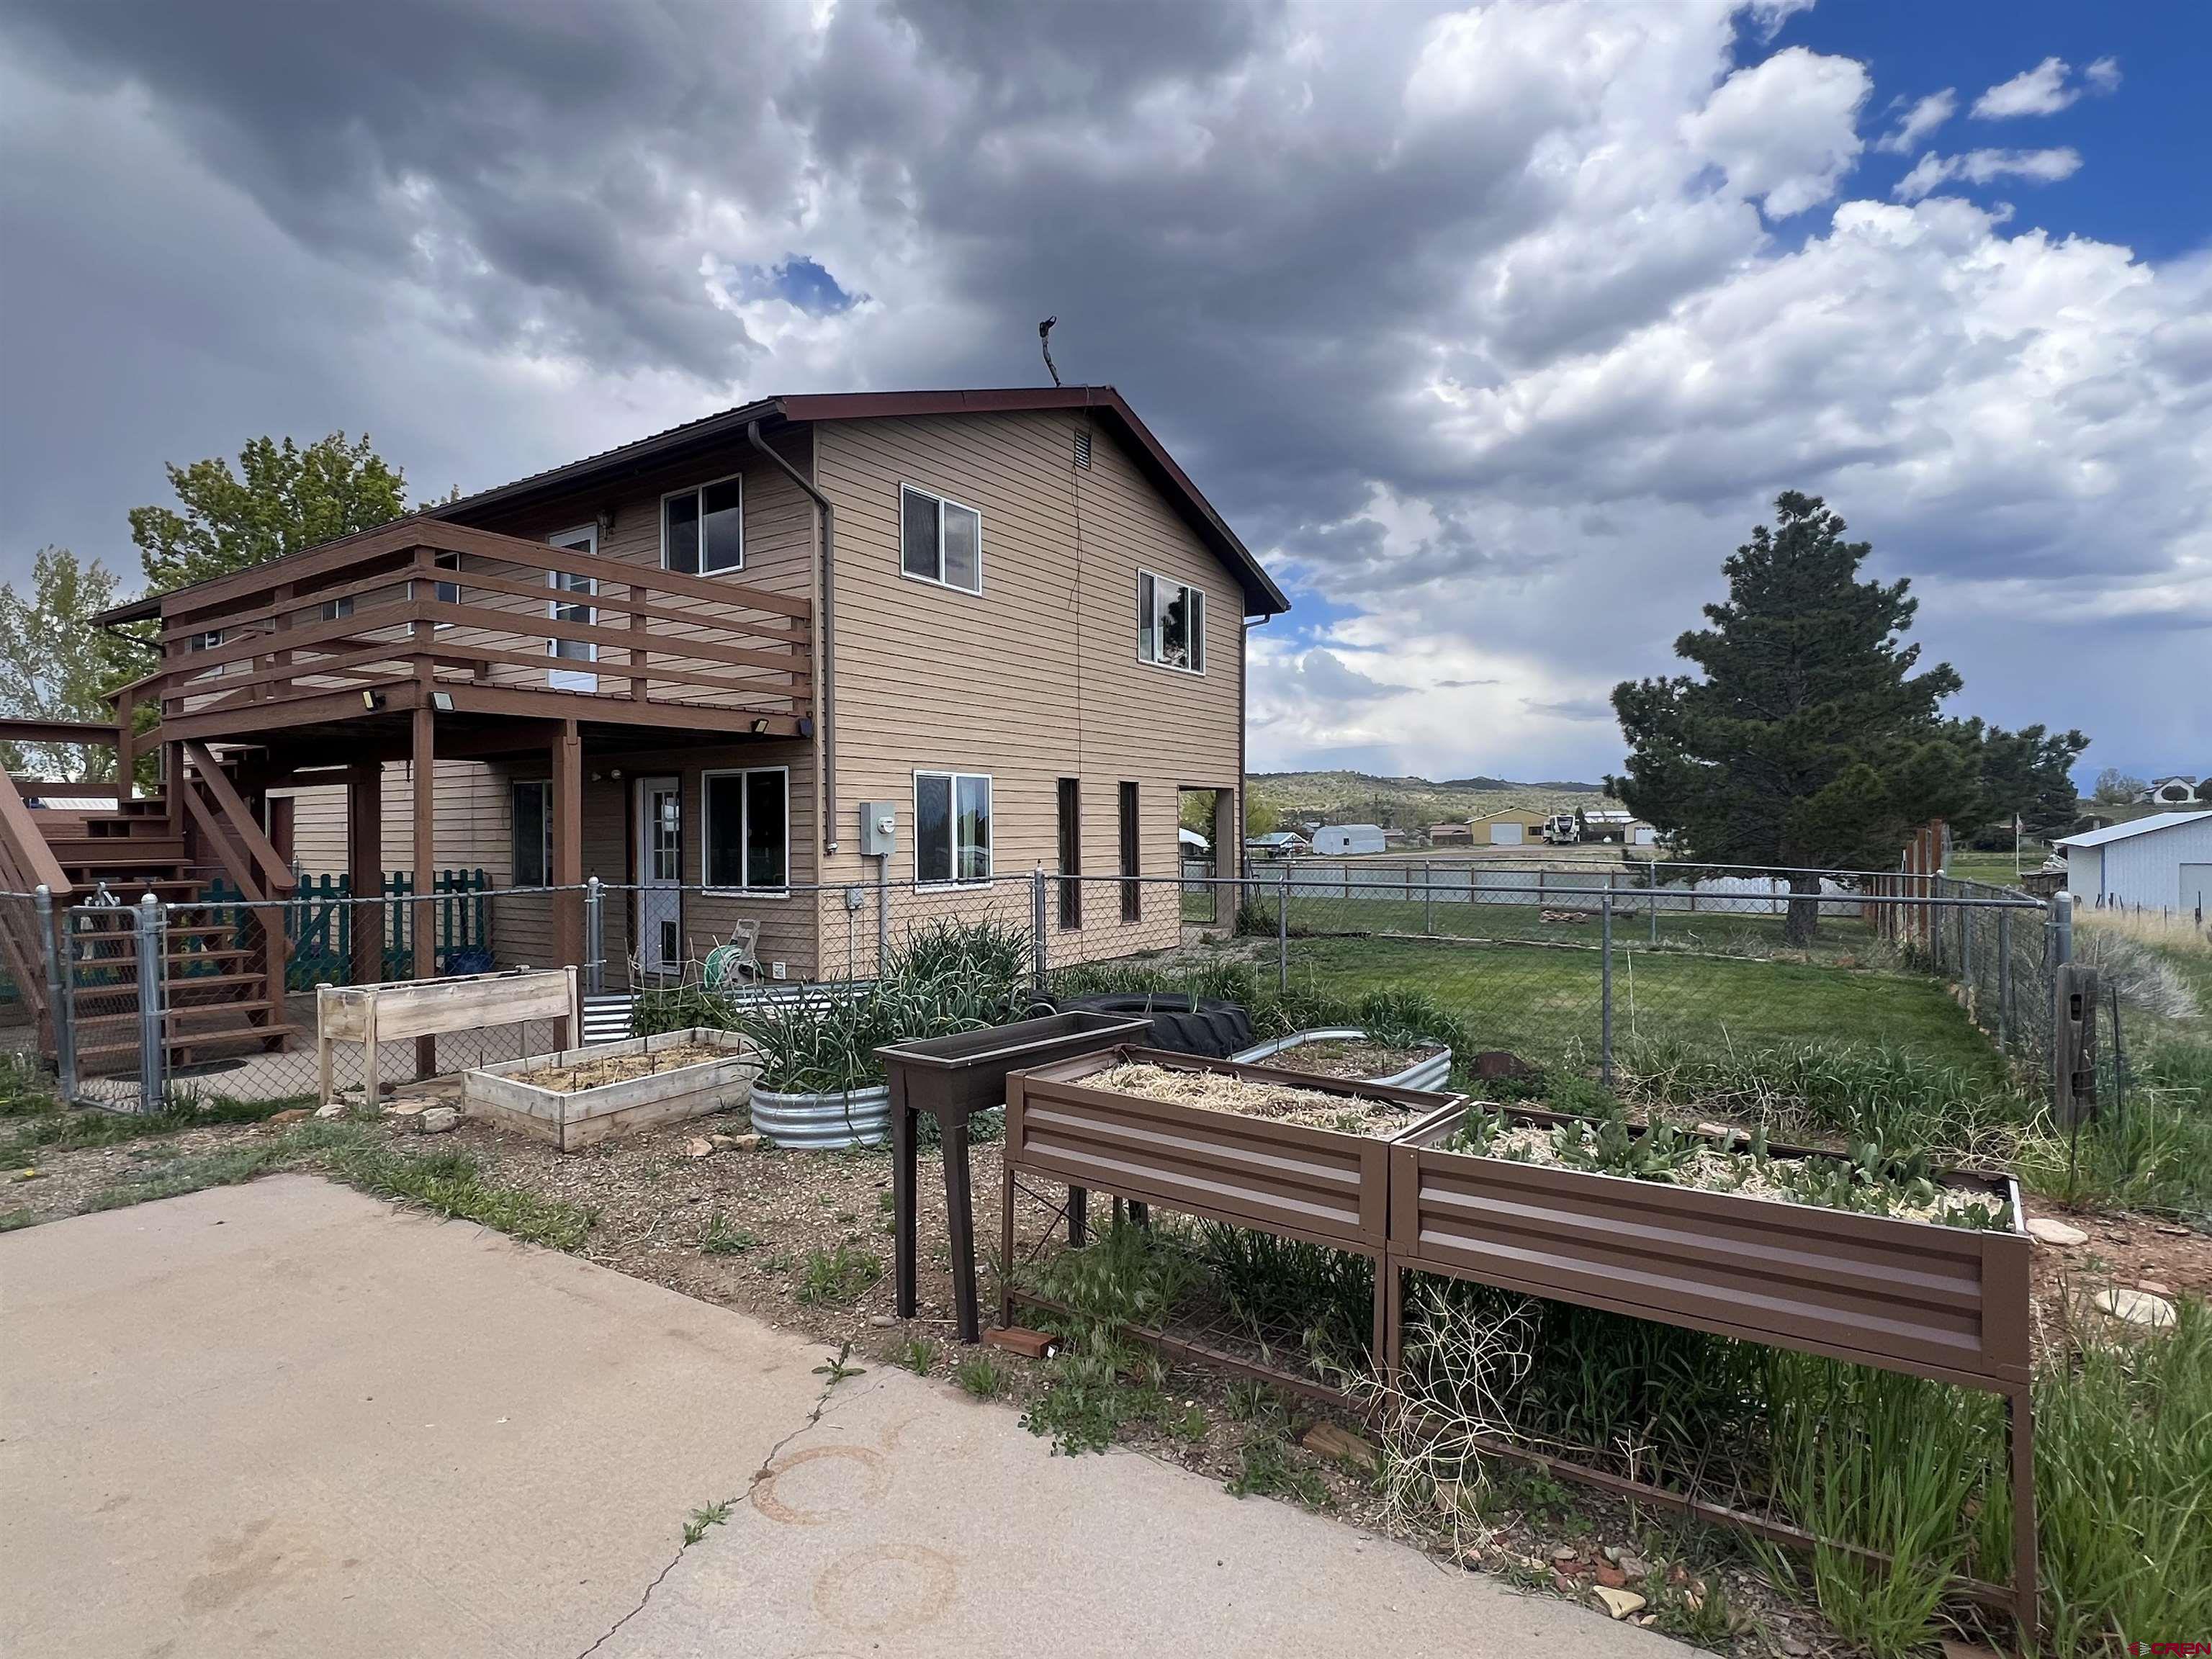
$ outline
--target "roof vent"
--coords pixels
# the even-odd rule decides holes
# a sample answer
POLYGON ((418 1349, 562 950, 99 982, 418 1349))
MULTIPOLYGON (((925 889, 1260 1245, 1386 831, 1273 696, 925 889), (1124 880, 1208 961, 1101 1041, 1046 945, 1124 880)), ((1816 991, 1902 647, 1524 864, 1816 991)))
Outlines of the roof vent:
POLYGON ((1073 461, 1078 467, 1088 469, 1091 463, 1091 435, 1088 425, 1077 428, 1073 440, 1073 461))

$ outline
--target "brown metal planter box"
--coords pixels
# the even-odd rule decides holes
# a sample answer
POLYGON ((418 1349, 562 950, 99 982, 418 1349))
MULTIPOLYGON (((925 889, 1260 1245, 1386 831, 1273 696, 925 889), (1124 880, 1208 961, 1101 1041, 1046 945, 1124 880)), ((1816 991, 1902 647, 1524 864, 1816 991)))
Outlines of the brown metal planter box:
MULTIPOLYGON (((1477 1280, 1534 1295, 1981 1387, 2025 1383, 2028 1375, 2028 1250, 2014 1182, 1954 1174, 1942 1177, 1948 1188, 2002 1197, 2014 1218, 2006 1230, 1967 1229, 1486 1158, 1440 1147, 1459 1124, 1428 1123, 1401 1137, 1392 1150, 1390 1252, 1399 1266, 1477 1280)), ((1555 1125, 1570 1120, 1534 1109, 1509 1113, 1518 1122, 1555 1125)), ((1803 1148, 1774 1147, 1776 1156, 1803 1155, 1803 1148)))
MULTIPOLYGON (((1387 1366, 1395 1376, 1402 1361, 1404 1270, 1423 1271, 1654 1321, 2002 1393, 2008 1398, 2014 1514, 2014 1581, 2008 1598, 2026 1626, 2034 1620, 2034 1543, 2028 1395, 2030 1239, 2024 1234, 2016 1182, 1952 1172, 1939 1178, 1948 1189, 2002 1196, 2010 1210, 2007 1229, 1968 1229, 1531 1164, 1442 1149, 1459 1120, 1426 1121, 1391 1146, 1387 1366)), ((1508 1110, 1514 1121, 1554 1126, 1571 1120, 1539 1110, 1508 1110)), ((1803 1156, 1806 1149, 1776 1146, 1776 1156, 1803 1156)))
POLYGON ((1456 1124, 1465 1104, 1459 1097, 1138 1048, 1117 1048, 1016 1073, 1009 1079, 1006 1161, 1082 1188, 1094 1188, 1195 1215, 1334 1248, 1379 1255, 1387 1233, 1389 1139, 1146 1099, 1096 1086, 1086 1080, 1123 1063, 1145 1063, 1175 1070, 1212 1072, 1352 1099, 1393 1101, 1408 1107, 1408 1127, 1456 1124))
POLYGON ((1136 1202, 1367 1256, 1376 1263, 1375 1352, 1382 1354, 1389 1342, 1384 1256, 1389 1213, 1389 1139, 1147 1099, 1097 1086, 1088 1080, 1126 1061, 1216 1073, 1355 1099, 1394 1101, 1408 1108, 1408 1125, 1456 1123, 1464 1109, 1463 1097, 1139 1048, 1118 1048, 1016 1073, 1008 1079, 1003 1252, 1010 1265, 1014 1260, 1013 1188, 1017 1169, 1069 1186, 1071 1239, 1081 1238, 1083 1194, 1094 1188, 1136 1202))

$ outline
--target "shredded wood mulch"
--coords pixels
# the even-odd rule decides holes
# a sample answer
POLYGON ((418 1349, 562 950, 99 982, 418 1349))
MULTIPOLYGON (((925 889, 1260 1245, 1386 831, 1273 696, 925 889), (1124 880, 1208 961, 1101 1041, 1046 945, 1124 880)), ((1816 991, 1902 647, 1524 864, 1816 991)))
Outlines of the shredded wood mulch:
POLYGON ((1258 1063, 1274 1068, 1349 1080, 1373 1079, 1395 1075, 1439 1052, 1434 1046, 1407 1048, 1389 1046, 1363 1039, 1331 1038, 1314 1040, 1282 1051, 1258 1063))
POLYGON ((1410 1108, 1392 1101, 1338 1095, 1207 1071, 1187 1071, 1141 1063, 1120 1065, 1080 1079, 1086 1085, 1164 1103, 1255 1118, 1376 1137, 1395 1134, 1415 1115, 1410 1108))

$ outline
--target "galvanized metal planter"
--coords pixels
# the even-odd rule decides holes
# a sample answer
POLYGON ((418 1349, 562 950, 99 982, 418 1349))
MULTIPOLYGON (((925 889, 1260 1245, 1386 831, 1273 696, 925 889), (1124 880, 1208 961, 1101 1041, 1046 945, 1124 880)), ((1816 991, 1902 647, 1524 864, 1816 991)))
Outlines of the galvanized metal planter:
POLYGON ((881 1144, 890 1134, 890 1091, 885 1084, 846 1092, 823 1093, 784 1093, 756 1088, 751 1095, 750 1115, 754 1129, 775 1146, 794 1149, 824 1150, 881 1144))
MULTIPOLYGON (((1390 1148, 1387 1369, 1395 1377, 1402 1362, 1405 1272, 1424 1271, 1629 1316, 2002 1393, 2009 1404, 2015 1527, 2014 1611, 2033 1628, 2035 1573, 2029 1384, 2029 1255, 2016 1182, 1952 1172, 1941 1178, 1947 1188, 2001 1196, 2009 1206, 2009 1226, 1981 1231, 1507 1161, 1443 1148, 1458 1119, 1416 1125, 1390 1148)), ((1514 1121, 1554 1126, 1573 1120, 1542 1110, 1507 1109, 1514 1121)), ((1806 1156, 1806 1148, 1774 1147, 1777 1157, 1806 1156)))
MULTIPOLYGON (((1261 1064, 1306 1044, 1328 1041, 1367 1041, 1370 1034, 1358 1028, 1317 1028, 1255 1045, 1230 1056, 1239 1063, 1261 1064)), ((1434 1045, 1436 1051, 1400 1072, 1366 1080, 1390 1086, 1429 1091, 1444 1091, 1449 1083, 1453 1054, 1449 1046, 1434 1045)))
POLYGON ((1389 1231, 1389 1140, 1157 1101, 1101 1088, 1089 1079, 1126 1061, 1220 1073, 1354 1099, 1391 1101, 1405 1107, 1409 1127, 1457 1123, 1466 1103, 1458 1097, 1139 1048, 1115 1048, 1013 1073, 1008 1079, 1003 1251, 1013 1262, 1013 1178, 1018 1169, 1068 1186, 1071 1242, 1082 1241, 1085 1198, 1089 1190, 1366 1256, 1377 1265, 1374 1352, 1387 1352, 1384 1249, 1389 1231))

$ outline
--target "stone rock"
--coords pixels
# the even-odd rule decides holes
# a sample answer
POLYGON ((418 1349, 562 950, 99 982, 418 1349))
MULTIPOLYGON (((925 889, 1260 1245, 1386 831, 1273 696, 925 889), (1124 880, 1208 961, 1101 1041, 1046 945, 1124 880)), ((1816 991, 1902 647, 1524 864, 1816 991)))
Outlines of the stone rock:
POLYGON ((2000 1656, 1991 1650, 1984 1646, 1943 1638, 1939 1643, 1943 1659, 2000 1659, 2000 1656))
POLYGON ((427 1134, 447 1133, 456 1128, 462 1115, 458 1109, 449 1106, 433 1106, 421 1114, 421 1132, 427 1134))
POLYGON ((868 1322, 872 1328, 889 1328, 893 1327, 898 1322, 893 1316, 887 1314, 878 1314, 871 1316, 868 1322))
POLYGON ((1452 1480, 1439 1480, 1435 1484, 1433 1497, 1435 1506, 1440 1512, 1449 1515, 1459 1513, 1468 1507, 1462 1482, 1452 1480))
POLYGON ((2033 1218, 2025 1223, 2025 1231, 2039 1243, 2057 1247, 2074 1247, 2087 1243, 2088 1236, 2086 1231, 2063 1221, 2049 1218, 2033 1218))
POLYGON ((1617 1589, 1624 1588, 1628 1576, 1620 1565, 1610 1562, 1600 1562, 1595 1568, 1595 1577, 1598 1583, 1602 1586, 1617 1589))
POLYGON ((1617 1563, 1624 1573, 1630 1578, 1640 1578, 1649 1575, 1652 1570, 1650 1563, 1632 1552, 1623 1551, 1617 1556, 1617 1563))
POLYGON ((1647 1604, 1645 1597, 1632 1591, 1601 1584, 1593 1588, 1589 1594, 1613 1620, 1623 1620, 1643 1610, 1647 1604))
POLYGON ((1551 1553, 1551 1559, 1555 1563, 1571 1563, 1578 1559, 1578 1551, 1573 1547, 1562 1545, 1554 1548, 1551 1553))
POLYGON ((2114 1286, 2098 1291, 2092 1303, 2099 1310, 2128 1322, 2155 1328, 2168 1326, 2175 1322, 2176 1312, 2172 1303, 2157 1295, 2142 1291, 2114 1286))
POLYGON ((309 1108, 294 1108, 279 1111, 271 1115, 265 1121, 273 1126, 288 1125, 305 1121, 313 1115, 309 1108))
POLYGON ((1793 1659, 1803 1659, 1812 1652, 1810 1647, 1797 1638, 1784 1635, 1779 1641, 1781 1650, 1793 1659))
POLYGON ((714 1151, 728 1151, 735 1149, 738 1145, 738 1138, 725 1133, 717 1133, 708 1135, 707 1139, 714 1151))
POLYGON ((1317 1423, 1302 1436, 1300 1443, 1308 1449, 1331 1460, 1351 1463, 1364 1468, 1374 1468, 1379 1459, 1375 1448, 1363 1437, 1333 1423, 1317 1423))
POLYGON ((702 1137, 695 1137, 687 1141, 684 1150, 686 1157, 696 1159, 712 1157, 717 1149, 709 1139, 702 1137))
POLYGON ((336 1100, 323 1105, 315 1109, 313 1116, 320 1120, 335 1120, 348 1116, 354 1109, 352 1104, 343 1100, 336 1100))
POLYGON ((763 1143, 761 1135, 756 1133, 747 1133, 730 1137, 732 1150, 748 1152, 757 1150, 763 1143))

